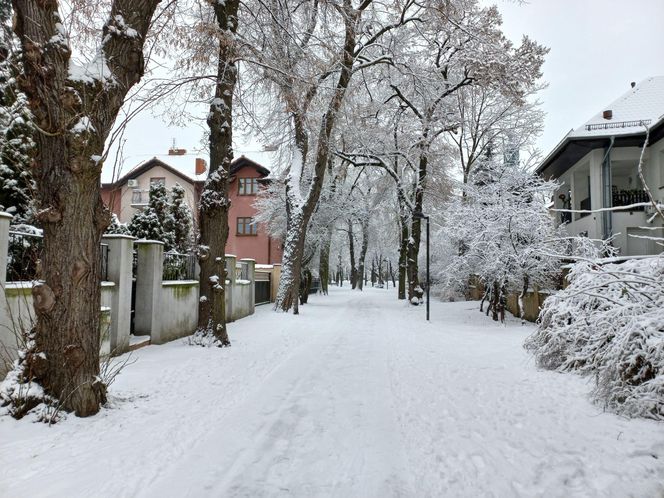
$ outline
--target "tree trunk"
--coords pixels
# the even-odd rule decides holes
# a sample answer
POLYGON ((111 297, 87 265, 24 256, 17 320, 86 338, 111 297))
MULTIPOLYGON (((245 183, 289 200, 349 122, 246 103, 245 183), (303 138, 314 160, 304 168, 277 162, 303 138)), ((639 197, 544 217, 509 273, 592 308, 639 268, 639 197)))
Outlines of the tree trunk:
MULTIPOLYGON (((422 299, 424 293, 419 282, 419 253, 421 238, 421 218, 412 217, 411 224, 411 235, 408 244, 408 274, 409 278, 408 293, 408 299, 412 303, 414 298, 418 301, 422 299)), ((419 159, 418 180, 415 190, 415 194, 414 211, 421 214, 423 210, 424 194, 427 176, 428 156, 426 152, 422 152, 419 159)), ((427 137, 426 131, 421 140, 426 143, 427 137)))
POLYGON ((209 141, 210 147, 210 171, 202 193, 199 210, 200 230, 199 239, 200 287, 199 313, 197 335, 212 339, 212 343, 221 347, 230 346, 230 340, 226 329, 225 289, 227 274, 225 266, 225 247, 228 236, 228 213, 230 205, 228 198, 228 182, 231 162, 233 158, 232 141, 232 123, 233 95, 237 79, 237 69, 235 65, 235 47, 233 40, 237 29, 239 0, 214 3, 215 18, 220 32, 215 90, 215 97, 210 106, 207 121, 210 131, 209 141))
POLYGON ((495 322, 499 320, 499 313, 500 291, 499 284, 497 280, 493 282, 492 299, 492 318, 495 322))
POLYGON ((20 41, 24 58, 19 84, 28 97, 30 110, 39 129, 34 138, 37 145, 32 170, 37 187, 38 220, 44 230, 44 249, 42 257, 42 282, 34 286, 33 293, 36 316, 32 347, 20 364, 22 381, 41 383, 46 394, 58 400, 60 408, 84 416, 94 415, 105 400, 106 388, 99 378, 100 320, 100 249, 101 235, 110 222, 110 214, 103 204, 100 195, 100 179, 104 146, 128 91, 143 75, 143 45, 158 0, 113 0, 109 19, 104 26, 100 57, 106 62, 108 73, 77 79, 70 78, 70 47, 60 31, 64 22, 60 19, 58 1, 14 0, 15 32, 20 41), (138 36, 125 36, 129 28, 134 29, 138 36))
POLYGON ((328 287, 330 279, 330 264, 329 260, 330 256, 330 251, 332 232, 332 227, 329 227, 326 236, 321 245, 319 253, 319 276, 322 295, 328 295, 328 287))
POLYGON ((400 224, 401 230, 400 237, 399 258, 398 279, 399 277, 398 288, 398 299, 406 299, 406 282, 408 262, 408 247, 409 231, 406 218, 405 220, 403 216, 400 219, 400 224))
POLYGON ((376 264, 376 257, 375 255, 372 259, 371 264, 371 281, 372 287, 374 287, 377 281, 376 264))
POLYGON ((292 208, 289 208, 289 202, 287 202, 287 236, 284 245, 284 250, 282 262, 282 271, 275 303, 275 309, 279 309, 283 311, 289 311, 292 307, 294 315, 299 313, 299 289, 300 283, 301 265, 304 249, 306 230, 308 219, 305 220, 304 211, 300 211, 292 215, 292 208))
POLYGON ((353 225, 351 220, 349 218, 348 223, 349 252, 351 268, 350 274, 351 286, 352 289, 355 289, 357 285, 358 275, 356 264, 354 246, 354 240, 353 225))
POLYGON ((365 277, 365 265, 366 253, 368 248, 369 234, 369 222, 368 218, 362 220, 362 243, 360 251, 358 266, 358 282, 357 286, 359 290, 363 290, 363 286, 365 277))
POLYGON ((300 287, 300 304, 307 304, 309 295, 311 288, 312 282, 313 280, 311 272, 309 269, 305 269, 302 275, 300 287))
MULTIPOLYGON (((344 2, 343 7, 345 33, 344 46, 340 55, 340 73, 335 88, 335 92, 328 105, 322 120, 317 140, 316 155, 314 159, 314 169, 307 195, 302 201, 293 195, 292 188, 287 182, 286 194, 287 216, 287 236, 284 245, 284 255, 282 263, 282 273, 274 309, 285 311, 293 308, 294 315, 298 313, 297 301, 302 257, 304 248, 307 225, 319 199, 324 180, 330 152, 330 139, 346 92, 351 81, 353 64, 355 60, 356 30, 361 11, 353 9, 350 2, 344 2)), ((300 143, 296 134, 296 144, 302 159, 303 167, 306 162, 307 143, 300 143)), ((295 125, 302 118, 301 116, 295 116, 295 125)), ((298 185, 296 191, 300 190, 298 185)))
POLYGON ((528 290, 529 284, 529 276, 525 275, 523 279, 523 285, 521 295, 520 293, 518 301, 519 314, 523 324, 525 321, 525 315, 524 300, 526 296, 528 290))

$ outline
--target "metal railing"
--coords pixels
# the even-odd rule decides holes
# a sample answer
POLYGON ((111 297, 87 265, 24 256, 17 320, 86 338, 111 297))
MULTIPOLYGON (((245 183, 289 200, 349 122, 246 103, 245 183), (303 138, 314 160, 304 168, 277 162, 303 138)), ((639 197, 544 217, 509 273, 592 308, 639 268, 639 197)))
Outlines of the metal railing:
POLYGON ((647 119, 645 120, 637 120, 616 122, 612 122, 591 124, 586 125, 585 128, 588 131, 599 130, 612 129, 633 127, 650 125, 652 119, 647 119))
POLYGON ((163 256, 163 280, 195 280, 196 262, 196 256, 193 254, 182 254, 174 252, 165 252, 163 256))
MULTIPOLYGON (((650 198, 645 190, 636 189, 634 190, 614 190, 612 196, 613 207, 627 206, 633 204, 650 202, 650 198)), ((645 207, 637 207, 635 208, 631 208, 632 211, 643 211, 645 207)))
POLYGON ((15 231, 9 231, 8 253, 6 273, 6 279, 11 282, 18 281, 31 281, 37 279, 40 271, 40 261, 42 256, 43 246, 43 237, 40 235, 15 231))
POLYGON ((101 249, 100 254, 100 277, 102 281, 108 281, 108 262, 109 254, 110 250, 108 245, 102 243, 100 249, 101 249))
MULTIPOLYGON (((43 251, 43 236, 38 234, 16 231, 9 231, 8 252, 6 275, 6 280, 9 282, 32 281, 41 278, 41 263, 43 251)), ((107 244, 101 244, 99 261, 100 269, 100 276, 101 280, 108 280, 108 269, 109 247, 107 244)))

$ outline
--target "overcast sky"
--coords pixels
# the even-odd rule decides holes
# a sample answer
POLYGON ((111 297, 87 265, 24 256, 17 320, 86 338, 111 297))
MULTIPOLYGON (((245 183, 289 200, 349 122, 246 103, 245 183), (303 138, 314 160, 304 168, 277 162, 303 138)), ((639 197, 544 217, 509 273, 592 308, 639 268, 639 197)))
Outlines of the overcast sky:
MULTIPOLYGON (((498 0, 497 5, 504 17, 504 32, 517 44, 524 33, 551 49, 544 66, 544 78, 550 86, 540 95, 547 115, 543 134, 538 145, 546 155, 571 128, 576 128, 628 90, 632 81, 638 82, 650 76, 664 75, 664 58, 661 52, 664 45, 664 0, 534 0, 521 4, 508 0, 498 0)), ((174 137, 178 146, 193 151, 201 148, 202 127, 194 125, 184 129, 170 128, 160 120, 147 113, 131 122, 126 136, 124 172, 153 155, 166 153, 174 137)), ((236 156, 243 153, 249 156, 260 147, 256 144, 237 143, 236 156)), ((105 168, 104 179, 108 180, 110 168, 105 168)), ((487 6, 497 1, 482 0, 487 6)))
POLYGON ((629 89, 632 81, 639 82, 650 76, 664 75, 664 58, 661 53, 664 43, 664 0, 531 0, 526 4, 519 4, 505 0, 496 3, 503 16, 505 34, 517 43, 524 33, 550 49, 544 67, 544 79, 550 86, 540 94, 547 115, 543 134, 538 142, 545 155, 559 142, 570 129, 581 125, 629 89))

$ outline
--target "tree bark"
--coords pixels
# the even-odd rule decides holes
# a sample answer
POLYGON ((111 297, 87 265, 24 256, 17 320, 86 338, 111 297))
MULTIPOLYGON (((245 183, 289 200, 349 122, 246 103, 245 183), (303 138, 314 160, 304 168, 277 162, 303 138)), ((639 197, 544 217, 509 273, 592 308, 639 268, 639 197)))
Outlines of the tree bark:
POLYGON ((528 289, 529 285, 529 276, 524 274, 522 290, 518 300, 519 313, 521 320, 522 318, 522 323, 525 322, 525 313, 524 300, 527 294, 528 289))
MULTIPOLYGON (((414 298, 419 301, 423 296, 423 292, 419 280, 419 252, 421 240, 421 218, 412 217, 411 224, 410 237, 408 243, 408 275, 409 279, 408 288, 408 298, 411 303, 414 298)), ((418 181, 415 190, 414 212, 423 213, 424 194, 427 176, 428 156, 426 152, 422 152, 419 159, 418 176, 418 181)), ((423 143, 428 139, 426 132, 422 138, 423 143)))
POLYGON ((369 239, 369 222, 368 217, 362 220, 361 228, 362 226, 362 241, 359 258, 358 265, 358 281, 357 286, 359 290, 363 290, 364 281, 365 277, 365 262, 369 239))
MULTIPOLYGON (((287 235, 284 245, 284 255, 282 263, 282 273, 274 309, 289 311, 292 307, 294 315, 299 313, 298 298, 302 258, 304 249, 307 226, 320 196, 330 153, 330 139, 341 106, 352 77, 352 68, 355 60, 356 30, 361 12, 353 8, 349 0, 344 0, 343 13, 345 28, 344 46, 340 55, 340 72, 333 95, 323 117, 317 140, 316 154, 314 160, 314 170, 309 189, 305 198, 301 200, 292 195, 293 187, 287 181, 286 192, 287 216, 287 235)), ((307 140, 299 144, 296 125, 296 145, 302 158, 302 165, 306 164, 307 140)), ((297 126, 298 115, 294 119, 297 126)))
POLYGON ((351 284, 351 288, 354 289, 357 287, 358 273, 356 265, 354 245, 355 245, 354 241, 353 224, 349 218, 348 223, 348 227, 349 249, 349 255, 351 267, 350 276, 351 284))
POLYGON ((406 299, 406 286, 408 262, 408 253, 409 231, 407 220, 403 215, 400 218, 400 245, 399 249, 398 288, 398 299, 406 299))
POLYGON ((215 96, 211 104, 207 120, 210 131, 209 141, 210 151, 210 171, 201 197, 199 209, 200 231, 199 237, 200 289, 199 312, 197 334, 212 338, 213 342, 222 348, 231 345, 226 326, 225 291, 227 272, 225 266, 225 247, 228 236, 228 213, 230 205, 228 198, 228 183, 233 152, 232 147, 233 95, 237 79, 237 69, 235 63, 235 48, 234 37, 237 30, 239 0, 213 3, 217 25, 220 31, 219 40, 215 96))
POLYGON ((42 281, 33 288, 36 317, 33 348, 25 359, 24 380, 40 383, 47 394, 58 399, 62 409, 84 416, 94 415, 105 401, 106 389, 99 377, 100 321, 100 239, 111 218, 100 197, 100 180, 104 145, 129 89, 141 79, 144 69, 143 48, 147 31, 159 0, 113 0, 109 18, 103 28, 100 60, 105 61, 104 74, 95 69, 85 78, 75 78, 70 75, 71 52, 68 41, 62 33, 58 1, 14 0, 15 30, 23 49, 23 71, 18 84, 28 97, 30 108, 39 131, 34 138, 37 146, 32 171, 37 187, 37 218, 44 230, 44 249, 42 257, 42 281), (136 31, 136 36, 127 35, 130 28, 136 31))
POLYGON ((319 255, 319 275, 321 288, 321 292, 325 295, 328 295, 328 289, 330 278, 330 264, 329 260, 330 256, 330 251, 332 232, 332 227, 329 227, 324 240, 321 245, 319 255))

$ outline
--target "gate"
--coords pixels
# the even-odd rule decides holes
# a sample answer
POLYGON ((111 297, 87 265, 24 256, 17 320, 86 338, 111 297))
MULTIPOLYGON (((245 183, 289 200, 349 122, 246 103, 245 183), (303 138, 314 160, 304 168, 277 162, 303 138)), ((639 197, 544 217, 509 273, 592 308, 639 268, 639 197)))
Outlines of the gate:
POLYGON ((265 272, 255 271, 255 305, 270 303, 271 291, 271 273, 265 272))

